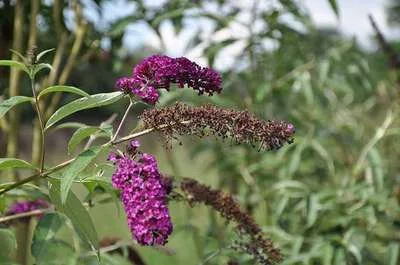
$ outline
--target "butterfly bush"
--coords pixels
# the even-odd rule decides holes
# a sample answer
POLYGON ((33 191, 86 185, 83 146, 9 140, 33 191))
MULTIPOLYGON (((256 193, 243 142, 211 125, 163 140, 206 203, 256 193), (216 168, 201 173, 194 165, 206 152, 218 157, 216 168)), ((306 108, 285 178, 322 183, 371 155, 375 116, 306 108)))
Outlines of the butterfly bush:
POLYGON ((133 236, 139 244, 146 245, 164 245, 167 241, 168 237, 172 232, 173 228, 166 201, 168 187, 164 185, 162 177, 158 170, 157 162, 154 156, 146 153, 138 153, 137 149, 139 145, 138 141, 132 141, 127 149, 128 151, 122 156, 111 153, 109 159, 116 164, 116 170, 112 177, 113 186, 121 191, 121 198, 127 217, 129 227, 133 236))
MULTIPOLYGON (((286 143, 292 143, 295 129, 292 123, 276 120, 262 120, 249 112, 220 107, 209 104, 197 107, 184 104, 179 102, 171 106, 146 110, 140 115, 143 129, 151 131, 155 130, 160 132, 166 137, 167 141, 183 135, 192 135, 201 137, 212 135, 231 140, 238 144, 258 145, 260 150, 268 150, 279 149, 286 143)), ((167 204, 167 195, 172 191, 174 178, 163 176, 159 171, 155 157, 150 154, 138 152, 139 142, 135 140, 127 144, 125 152, 110 153, 109 160, 115 164, 116 168, 112 178, 113 187, 120 191, 120 197, 126 213, 128 225, 134 238, 140 245, 166 245, 169 236, 173 230, 173 226, 167 204)), ((152 105, 156 104, 159 98, 159 89, 169 90, 172 83, 181 88, 186 86, 198 91, 199 95, 206 94, 211 95, 221 92, 221 76, 212 69, 200 66, 184 57, 178 58, 172 58, 167 56, 156 55, 146 58, 133 68, 132 75, 118 79, 115 86, 126 93, 152 105)), ((180 188, 180 193, 192 206, 197 203, 203 203, 220 212, 222 217, 237 224, 236 229, 241 241, 235 241, 231 248, 243 251, 251 255, 262 264, 270 264, 280 262, 282 258, 279 249, 274 246, 271 240, 267 238, 251 216, 246 211, 242 210, 234 198, 230 195, 201 184, 194 180, 185 178, 176 188, 180 188)), ((175 190, 171 197, 176 195, 175 190)))
POLYGON ((171 84, 176 84, 182 88, 186 85, 198 91, 199 95, 206 93, 212 96, 215 92, 220 93, 222 89, 221 84, 221 78, 220 74, 211 69, 206 67, 202 67, 195 63, 184 57, 176 58, 172 58, 167 56, 153 55, 145 59, 133 68, 132 76, 118 79, 115 86, 119 89, 127 93, 131 93, 147 103, 153 105, 158 101, 159 95, 158 90, 163 89, 169 90, 171 84))

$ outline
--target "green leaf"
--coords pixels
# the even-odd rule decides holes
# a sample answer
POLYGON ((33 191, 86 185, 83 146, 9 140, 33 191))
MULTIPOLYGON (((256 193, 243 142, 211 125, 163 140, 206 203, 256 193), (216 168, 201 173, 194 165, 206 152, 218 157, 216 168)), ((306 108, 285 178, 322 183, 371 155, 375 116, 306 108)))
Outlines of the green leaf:
POLYGON ((113 24, 112 24, 108 33, 106 34, 109 36, 114 38, 121 35, 125 32, 127 26, 130 24, 134 23, 137 19, 137 17, 135 16, 128 16, 124 18, 119 20, 113 24))
POLYGON ((32 67, 32 72, 30 73, 30 77, 33 78, 34 78, 37 73, 44 69, 49 69, 51 72, 52 68, 53 70, 52 65, 51 65, 47 63, 39 63, 41 64, 36 64, 33 66, 32 67))
POLYGON ((391 242, 387 250, 387 258, 385 264, 390 265, 394 265, 399 264, 399 243, 393 242, 391 242))
POLYGON ((100 131, 101 131, 101 129, 97 127, 82 127, 84 128, 79 128, 79 129, 75 131, 68 143, 68 153, 69 153, 73 152, 80 143, 86 138, 100 131))
POLYGON ((125 95, 121 92, 113 92, 111 93, 104 93, 93 95, 89 97, 85 98, 81 98, 74 101, 63 106, 59 109, 51 116, 47 122, 45 130, 53 125, 60 120, 76 112, 87 109, 99 107, 111 104, 121 99, 125 95))
POLYGON ((14 235, 12 231, 8 229, 0 229, 0 263, 3 264, 6 262, 11 262, 12 260, 13 254, 15 251, 17 247, 17 243, 14 235))
POLYGON ((10 109, 16 105, 26 102, 35 100, 31 97, 21 96, 15 96, 1 102, 0 105, 0 118, 2 118, 10 109))
POLYGON ((25 161, 20 159, 10 158, 0 158, 0 170, 2 170, 14 168, 22 168, 31 169, 35 169, 35 167, 31 164, 25 161))
POLYGON ((86 97, 90 97, 90 95, 84 91, 78 88, 71 86, 64 86, 56 85, 58 86, 54 86, 48 87, 40 92, 38 96, 39 98, 44 95, 49 93, 60 92, 66 92, 75 94, 86 97))
POLYGON ((83 123, 75 122, 68 122, 60 124, 53 128, 55 129, 59 129, 70 128, 75 129, 73 128, 77 129, 83 127, 87 127, 87 125, 83 123))
POLYGON ((94 224, 89 214, 86 209, 81 202, 72 191, 68 193, 66 201, 64 204, 61 201, 60 186, 58 182, 52 182, 49 191, 49 193, 51 200, 58 210, 66 215, 70 220, 78 234, 84 242, 90 245, 92 249, 98 253, 99 247, 98 238, 97 233, 94 227, 94 224))
POLYGON ((26 72, 26 73, 30 73, 29 72, 26 66, 22 63, 17 61, 9 60, 0 60, 0 66, 5 66, 14 67, 20 70, 22 70, 26 72))
POLYGON ((78 155, 74 161, 70 164, 64 172, 62 176, 61 183, 61 200, 63 204, 66 202, 68 194, 74 180, 78 175, 81 172, 96 158, 102 149, 99 145, 84 151, 78 155))
POLYGON ((20 61, 27 62, 27 58, 25 57, 19 52, 13 49, 10 49, 10 51, 15 55, 17 56, 22 60, 20 61))
POLYGON ((45 247, 38 258, 36 258, 36 263, 34 264, 41 265, 76 265, 77 256, 74 250, 70 245, 63 241, 53 238, 47 241, 46 249, 45 247))
POLYGON ((50 246, 52 244, 51 240, 55 238, 55 236, 65 222, 65 218, 61 215, 57 213, 48 213, 40 219, 35 229, 32 241, 31 248, 31 254, 35 257, 37 262, 42 259, 44 260, 47 258, 46 251, 50 246))
POLYGON ((55 50, 55 48, 50 48, 52 49, 48 49, 41 52, 36 56, 36 60, 39 61, 41 58, 42 57, 46 54, 55 50))
POLYGON ((331 7, 338 19, 339 17, 340 19, 340 16, 338 6, 336 0, 328 0, 331 7))
POLYGON ((153 28, 157 28, 161 22, 165 20, 183 16, 183 15, 186 10, 186 8, 181 8, 179 9, 175 9, 170 11, 164 12, 162 12, 162 14, 153 19, 151 23, 151 27, 153 28))
POLYGON ((318 216, 319 206, 319 202, 317 197, 315 194, 311 194, 308 199, 307 202, 307 228, 309 228, 313 226, 316 221, 318 216))
POLYGON ((381 156, 377 148, 373 147, 372 147, 370 151, 368 153, 367 157, 373 173, 374 181, 375 186, 377 191, 382 191, 384 186, 384 176, 383 169, 384 169, 382 161, 381 156))

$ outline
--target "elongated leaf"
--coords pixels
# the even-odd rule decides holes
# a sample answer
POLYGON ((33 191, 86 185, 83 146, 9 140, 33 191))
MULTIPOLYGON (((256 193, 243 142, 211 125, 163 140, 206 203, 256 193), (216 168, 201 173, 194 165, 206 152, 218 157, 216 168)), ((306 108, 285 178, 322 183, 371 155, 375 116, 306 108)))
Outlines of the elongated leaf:
POLYGON ((39 61, 41 58, 42 57, 48 53, 53 51, 56 49, 54 48, 50 48, 52 49, 48 49, 41 52, 36 56, 37 61, 39 61))
POLYGON ((82 127, 84 128, 79 128, 79 129, 75 131, 68 143, 68 151, 69 153, 73 152, 76 148, 82 141, 88 137, 97 133, 104 130, 98 127, 82 127))
POLYGON ((89 97, 85 98, 81 98, 63 106, 54 113, 48 120, 46 126, 46 130, 60 120, 76 112, 87 109, 94 108, 111 104, 117 101, 122 98, 124 94, 121 92, 114 92, 112 93, 104 93, 93 95, 89 97))
POLYGON ((97 156, 100 152, 102 148, 100 146, 96 146, 87 150, 86 150, 77 156, 76 158, 68 167, 64 172, 62 176, 61 183, 61 200, 63 204, 66 202, 68 194, 70 191, 71 186, 74 180, 80 172, 84 170, 97 156))
POLYGON ((69 192, 66 201, 64 205, 61 201, 60 185, 56 182, 53 182, 49 190, 49 193, 51 200, 58 210, 66 215, 70 220, 78 234, 84 242, 91 246, 93 250, 96 250, 98 254, 99 245, 97 233, 94 227, 94 224, 89 214, 86 209, 81 202, 76 196, 73 192, 69 192))
POLYGON ((338 6, 336 0, 328 0, 331 7, 338 19, 340 16, 338 6))
POLYGON ((387 262, 384 264, 390 265, 394 265, 399 264, 398 262, 400 261, 399 258, 399 243, 391 242, 387 250, 387 262))
POLYGON ((60 124, 55 127, 53 127, 54 130, 59 129, 69 128, 76 129, 83 127, 87 127, 87 125, 83 123, 75 122, 68 122, 60 124))
POLYGON ((45 256, 46 250, 50 247, 51 241, 55 236, 65 222, 65 218, 61 215, 57 213, 49 213, 42 217, 37 225, 34 233, 32 242, 31 247, 31 252, 33 256, 37 259, 37 261, 45 256))
POLYGON ((52 68, 53 70, 52 65, 51 65, 47 63, 42 63, 35 65, 33 68, 33 69, 30 74, 31 78, 34 78, 38 72, 39 72, 44 69, 49 69, 51 72, 52 68))
POLYGON ((371 166, 373 173, 374 181, 377 191, 381 191, 383 189, 384 185, 383 162, 382 164, 382 161, 381 156, 377 148, 374 147, 368 152, 368 156, 367 156, 369 163, 371 166))
POLYGON ((9 264, 5 262, 11 262, 12 260, 13 252, 15 251, 17 247, 17 243, 14 235, 12 231, 8 229, 0 229, 0 264, 9 264))
POLYGON ((27 58, 26 58, 19 52, 13 49, 10 49, 10 50, 12 53, 20 58, 22 62, 27 62, 27 58))
POLYGON ((69 244, 64 241, 53 238, 48 241, 47 246, 42 250, 41 255, 36 258, 36 265, 75 265, 78 258, 74 250, 69 244))
POLYGON ((317 196, 314 194, 313 194, 308 198, 307 207, 307 227, 309 228, 313 226, 316 221, 318 216, 319 204, 317 196))
POLYGON ((14 67, 20 70, 22 70, 29 74, 29 72, 26 66, 22 63, 17 61, 9 60, 0 60, 0 66, 5 66, 14 67))
POLYGON ((41 91, 38 96, 39 98, 44 95, 49 93, 60 92, 66 92, 75 94, 86 97, 90 97, 90 95, 84 91, 78 88, 71 86, 50 86, 52 87, 48 87, 41 91))
POLYGON ((33 101, 33 99, 32 97, 20 96, 14 96, 0 103, 0 118, 2 118, 10 109, 16 105, 26 102, 33 101))
POLYGON ((0 158, 0 170, 2 170, 14 168, 22 168, 31 169, 35 169, 35 167, 31 164, 25 161, 20 159, 10 158, 0 158))

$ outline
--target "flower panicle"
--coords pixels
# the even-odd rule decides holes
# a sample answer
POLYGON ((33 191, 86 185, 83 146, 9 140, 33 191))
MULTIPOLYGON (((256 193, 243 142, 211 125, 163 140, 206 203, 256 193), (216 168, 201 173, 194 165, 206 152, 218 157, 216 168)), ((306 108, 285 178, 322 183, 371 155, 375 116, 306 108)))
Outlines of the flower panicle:
POLYGON ((122 156, 111 153, 108 159, 116 164, 116 169, 112 177, 112 183, 115 188, 121 191, 121 198, 126 214, 129 227, 133 236, 140 245, 163 245, 167 243, 168 236, 172 233, 173 227, 169 213, 166 200, 169 187, 165 186, 163 177, 159 173, 155 157, 146 153, 140 153, 136 150, 139 146, 138 141, 132 141, 128 146, 127 153, 122 156))
POLYGON ((177 58, 173 58, 163 55, 154 55, 146 58, 133 68, 132 76, 118 79, 115 86, 119 89, 125 92, 134 94, 148 104, 154 105, 158 101, 159 95, 158 90, 163 89, 169 90, 172 83, 182 88, 186 85, 198 91, 199 95, 206 93, 211 96, 215 93, 220 93, 222 89, 221 85, 222 81, 220 74, 211 69, 206 67, 202 67, 195 63, 184 57, 177 58))
POLYGON ((177 104, 163 108, 147 110, 142 113, 141 118, 144 122, 146 128, 155 128, 163 133, 168 140, 178 135, 192 135, 202 137, 209 135, 214 135, 224 138, 231 138, 235 142, 239 144, 246 143, 255 146, 259 143, 259 148, 264 150, 279 149, 286 143, 292 143, 295 130, 293 124, 283 121, 267 121, 259 119, 247 111, 239 111, 231 109, 218 107, 213 105, 205 105, 198 107, 189 106, 182 103, 177 104))
POLYGON ((278 248, 274 247, 272 241, 264 236, 261 229, 247 212, 243 211, 240 206, 232 196, 219 190, 212 189, 208 186, 201 184, 193 179, 185 178, 180 185, 181 189, 186 195, 191 206, 197 203, 202 203, 213 208, 220 213, 222 217, 237 224, 237 231, 240 236, 246 236, 249 238, 248 242, 237 242, 237 249, 241 249, 254 256, 262 264, 273 264, 281 261, 282 257, 278 248))
MULTIPOLYGON (((16 215, 33 211, 37 210, 46 209, 50 207, 50 206, 49 202, 41 198, 37 198, 39 199, 29 200, 19 201, 14 203, 10 205, 5 215, 8 216, 16 215)), ((18 218, 18 220, 22 222, 26 222, 29 221, 32 216, 26 216, 28 217, 18 218)), ((43 214, 39 213, 41 214, 36 214, 36 218, 41 218, 43 214)), ((15 223, 14 221, 11 221, 7 224, 11 225, 15 223)))

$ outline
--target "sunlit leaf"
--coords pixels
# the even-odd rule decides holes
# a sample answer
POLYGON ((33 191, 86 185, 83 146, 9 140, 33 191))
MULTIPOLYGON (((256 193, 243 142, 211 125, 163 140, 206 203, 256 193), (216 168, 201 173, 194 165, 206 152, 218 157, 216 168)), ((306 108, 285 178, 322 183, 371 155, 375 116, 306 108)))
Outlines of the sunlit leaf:
POLYGON ((14 67, 20 70, 24 71, 29 74, 29 72, 27 68, 24 64, 17 61, 9 60, 0 60, 0 66, 5 66, 14 67))
POLYGON ((10 158, 0 158, 0 170, 2 170, 14 168, 34 169, 36 168, 31 164, 25 161, 20 159, 10 158))
POLYGON ((90 95, 84 91, 78 88, 71 86, 62 86, 56 85, 58 86, 54 86, 48 87, 41 91, 38 96, 39 98, 46 94, 50 93, 59 92, 66 92, 76 94, 85 97, 90 97, 90 95))
POLYGON ((41 58, 42 57, 48 53, 49 53, 55 50, 55 48, 50 48, 52 49, 48 49, 41 52, 36 56, 37 61, 39 61, 41 58))
POLYGON ((121 92, 114 92, 110 93, 103 93, 90 96, 91 97, 81 98, 76 100, 63 106, 59 109, 51 116, 47 122, 45 130, 49 128, 57 122, 66 117, 72 114, 82 110, 88 109, 95 108, 108 105, 113 103, 117 101, 122 98, 124 94, 121 92))

